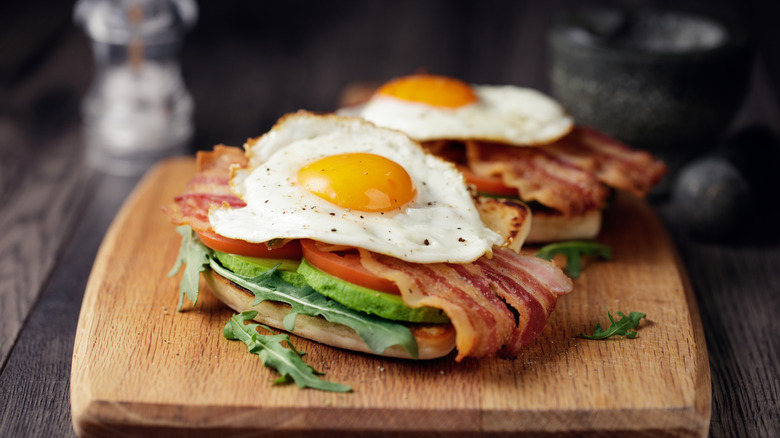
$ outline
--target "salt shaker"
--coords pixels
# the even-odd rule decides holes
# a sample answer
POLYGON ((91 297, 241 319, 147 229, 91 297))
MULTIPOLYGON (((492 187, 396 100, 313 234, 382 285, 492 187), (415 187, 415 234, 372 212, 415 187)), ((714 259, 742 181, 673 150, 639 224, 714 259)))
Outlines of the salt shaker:
POLYGON ((137 175, 163 157, 185 153, 193 132, 193 101, 183 82, 178 56, 185 31, 193 25, 197 18, 197 6, 194 0, 79 0, 74 9, 74 21, 82 26, 91 40, 95 64, 95 77, 82 102, 82 113, 87 160, 91 165, 107 173, 123 175, 137 175))

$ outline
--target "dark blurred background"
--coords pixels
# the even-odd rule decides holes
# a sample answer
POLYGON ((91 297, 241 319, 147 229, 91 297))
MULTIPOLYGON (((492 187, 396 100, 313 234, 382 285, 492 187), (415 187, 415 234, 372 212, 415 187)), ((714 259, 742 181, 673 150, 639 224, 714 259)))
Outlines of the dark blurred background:
MULTIPOLYGON (((395 76, 421 70, 458 77, 473 83, 522 85, 549 91, 547 44, 543 36, 557 10, 580 1, 457 1, 439 0, 258 2, 229 0, 199 3, 200 13, 196 26, 186 37, 181 57, 184 79, 196 102, 196 148, 207 148, 216 143, 237 144, 268 129, 280 114, 302 108, 318 111, 334 110, 344 87, 355 82, 381 82, 395 76)), ((24 118, 44 118, 53 130, 78 115, 77 105, 92 76, 92 57, 84 31, 72 25, 72 1, 40 1, 36 2, 5 2, 0 8, 0 97, 1 117, 24 118), (68 72, 46 77, 47 62, 69 63, 68 72), (68 59, 49 59, 47 53, 60 52, 68 59), (43 93, 32 91, 44 87, 43 93)), ((780 77, 780 43, 769 33, 780 13, 779 2, 722 0, 646 1, 613 2, 623 6, 659 5, 715 14, 740 22, 754 35, 759 59, 774 85, 780 77)), ((761 120, 761 110, 753 110, 751 121, 763 121, 779 129, 777 120, 761 120)), ((746 120, 744 113, 735 123, 746 120)))

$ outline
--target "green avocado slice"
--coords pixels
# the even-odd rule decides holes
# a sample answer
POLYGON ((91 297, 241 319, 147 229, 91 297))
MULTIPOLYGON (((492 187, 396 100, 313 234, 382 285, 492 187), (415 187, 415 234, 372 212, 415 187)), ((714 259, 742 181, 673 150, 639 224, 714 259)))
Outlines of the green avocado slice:
POLYGON ((314 290, 352 309, 375 315, 386 319, 418 323, 445 323, 450 321, 444 312, 438 309, 428 307, 412 308, 406 305, 400 296, 378 291, 347 282, 324 272, 311 265, 307 260, 303 259, 297 271, 314 290))
POLYGON ((233 272, 244 277, 255 277, 277 266, 278 271, 282 279, 288 283, 299 287, 306 284, 306 280, 299 274, 295 272, 300 262, 298 260, 284 259, 273 259, 250 257, 215 251, 214 255, 221 265, 233 272))

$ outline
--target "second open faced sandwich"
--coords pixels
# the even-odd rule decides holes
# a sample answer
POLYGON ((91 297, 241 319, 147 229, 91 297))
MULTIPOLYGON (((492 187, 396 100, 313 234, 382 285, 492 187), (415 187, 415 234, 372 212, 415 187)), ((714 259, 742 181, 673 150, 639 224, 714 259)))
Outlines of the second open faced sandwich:
POLYGON ((345 113, 358 115, 378 125, 400 130, 417 140, 429 151, 458 165, 469 183, 473 184, 483 196, 482 202, 510 202, 519 199, 531 205, 534 218, 527 241, 533 243, 594 238, 600 232, 602 212, 607 206, 611 189, 626 190, 640 197, 648 194, 666 172, 666 166, 646 152, 633 149, 588 127, 578 126, 561 105, 549 97, 535 90, 511 86, 471 85, 456 79, 442 76, 419 74, 395 79, 378 88, 368 101, 357 107, 344 109, 345 113))

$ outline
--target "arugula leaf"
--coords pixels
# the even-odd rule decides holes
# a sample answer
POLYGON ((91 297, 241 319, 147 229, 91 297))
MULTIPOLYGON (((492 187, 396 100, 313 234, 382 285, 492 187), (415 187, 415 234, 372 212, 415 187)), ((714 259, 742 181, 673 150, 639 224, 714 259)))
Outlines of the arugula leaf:
POLYGON ((212 255, 212 251, 200 242, 195 232, 187 225, 177 227, 177 232, 182 235, 182 242, 177 261, 167 276, 173 276, 180 270, 182 264, 186 264, 185 271, 180 284, 180 297, 177 311, 181 310, 185 294, 195 305, 198 297, 199 274, 208 266, 220 275, 253 292, 256 297, 254 305, 266 300, 284 302, 292 306, 291 312, 284 320, 285 328, 289 331, 293 330, 296 315, 300 313, 312 316, 321 315, 331 322, 345 325, 355 330, 373 352, 380 354, 393 345, 400 345, 408 351, 411 356, 416 358, 418 354, 418 346, 410 330, 404 325, 365 314, 348 308, 335 301, 320 294, 308 285, 292 285, 285 281, 276 269, 269 270, 255 278, 242 277, 223 267, 212 255))
POLYGON ((236 314, 227 322, 223 331, 224 337, 231 340, 240 340, 244 342, 250 353, 258 355, 264 366, 275 369, 282 376, 273 382, 277 384, 286 383, 292 380, 301 388, 311 388, 325 391, 342 392, 350 392, 352 387, 341 384, 320 379, 317 375, 322 374, 304 362, 301 357, 304 353, 296 350, 292 344, 288 334, 260 335, 257 331, 257 327, 261 327, 269 332, 274 333, 270 328, 262 324, 245 324, 246 321, 252 320, 256 315, 257 311, 247 311, 240 314, 236 314), (283 342, 287 343, 290 348, 284 348, 283 342))
POLYGON ((646 317, 646 313, 634 312, 630 312, 629 316, 619 311, 616 313, 622 318, 616 321, 611 314, 607 309, 609 319, 611 323, 607 330, 603 330, 598 322, 592 335, 587 335, 581 332, 579 334, 580 337, 593 340, 601 340, 606 339, 612 336, 624 336, 631 339, 637 337, 637 331, 630 331, 637 327, 641 319, 646 317))
POLYGON ((194 307, 197 303, 199 287, 200 272, 204 271, 211 257, 211 250, 201 243, 192 229, 188 225, 183 225, 176 228, 176 230, 182 237, 182 241, 177 260, 167 277, 172 277, 180 271, 182 264, 186 265, 180 284, 180 293, 177 311, 181 311, 185 294, 190 300, 194 307))
MULTIPOLYGON (((258 324, 245 325, 244 322, 256 316, 257 311, 249 311, 233 317, 226 325, 223 334, 227 339, 240 339, 246 344, 250 352, 259 356, 265 366, 275 369, 283 376, 274 383, 284 383, 291 377, 301 388, 308 387, 329 391, 346 392, 352 389, 348 386, 322 380, 317 377, 318 372, 303 362, 301 358, 303 353, 294 349, 287 334, 261 336, 257 331, 259 325, 271 332, 269 327, 258 324), (281 342, 286 342, 291 349, 284 348, 281 342)), ((232 272, 225 269, 213 258, 213 252, 199 241, 195 233, 188 225, 177 227, 177 232, 183 237, 177 260, 168 274, 169 277, 176 275, 182 269, 182 264, 186 265, 180 284, 180 295, 177 311, 181 311, 185 294, 195 307, 198 297, 200 274, 207 266, 220 268, 223 274, 232 272)), ((284 282, 274 268, 270 271, 276 275, 277 281, 294 289, 295 287, 284 282)), ((416 343, 412 336, 412 342, 416 353, 416 343)))
POLYGON ((534 256, 548 260, 552 260, 558 254, 562 254, 566 256, 567 260, 565 270, 568 275, 573 278, 577 278, 581 273, 582 261, 582 257, 586 255, 590 256, 599 257, 607 260, 611 259, 612 254, 611 248, 607 246, 594 241, 570 241, 566 242, 561 242, 543 246, 534 256))
POLYGON ((417 343, 409 328, 401 324, 368 315, 348 308, 322 295, 309 286, 294 286, 282 280, 275 267, 253 278, 241 276, 223 267, 216 260, 210 260, 209 265, 215 272, 254 293, 256 297, 253 306, 267 300, 281 302, 291 305, 291 312, 284 319, 285 330, 293 331, 296 314, 322 316, 328 321, 345 325, 355 330, 373 352, 380 354, 393 345, 400 345, 408 351, 411 356, 416 358, 418 354, 417 343))

